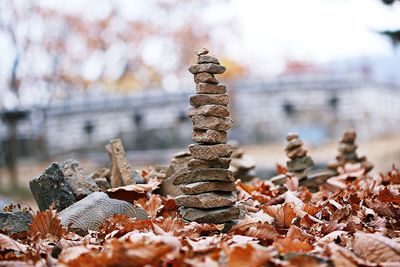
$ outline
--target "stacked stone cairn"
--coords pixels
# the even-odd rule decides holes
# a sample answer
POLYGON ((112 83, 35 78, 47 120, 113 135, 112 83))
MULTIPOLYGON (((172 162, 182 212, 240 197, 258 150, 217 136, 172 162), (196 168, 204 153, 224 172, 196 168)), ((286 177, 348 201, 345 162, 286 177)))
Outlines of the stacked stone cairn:
POLYGON ((358 156, 356 151, 358 147, 355 143, 356 137, 356 133, 353 131, 346 131, 343 136, 339 144, 339 154, 336 158, 336 162, 328 164, 328 168, 336 172, 339 167, 344 167, 345 164, 349 163, 353 164, 360 163, 362 168, 364 169, 366 173, 370 171, 373 167, 373 164, 369 162, 365 156, 361 157, 358 156))
POLYGON ((307 155, 307 150, 303 146, 304 144, 297 133, 289 133, 287 136, 288 143, 285 149, 286 154, 290 161, 287 161, 287 165, 288 171, 295 174, 299 179, 306 178, 308 170, 314 166, 314 163, 311 157, 307 155))
POLYGON ((227 108, 229 99, 226 93, 226 85, 218 85, 219 81, 213 75, 225 73, 226 68, 220 64, 217 58, 209 55, 207 49, 203 48, 196 51, 198 57, 197 64, 190 67, 189 71, 193 74, 196 85, 196 94, 190 97, 191 107, 188 112, 188 116, 192 119, 193 127, 192 140, 197 143, 188 146, 193 158, 187 162, 187 171, 176 176, 173 183, 181 186, 182 195, 176 197, 176 202, 184 219, 201 223, 225 223, 239 218, 240 210, 235 204, 237 199, 233 172, 228 170, 230 163, 230 157, 233 151, 232 147, 227 144, 227 130, 233 126, 233 121, 227 117, 231 114, 227 108))

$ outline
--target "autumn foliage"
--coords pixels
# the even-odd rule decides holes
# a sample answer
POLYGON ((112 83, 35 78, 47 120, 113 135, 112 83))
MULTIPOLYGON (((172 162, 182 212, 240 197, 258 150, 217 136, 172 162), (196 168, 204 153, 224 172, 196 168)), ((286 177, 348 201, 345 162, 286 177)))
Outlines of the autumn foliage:
POLYGON ((400 187, 399 170, 394 167, 389 173, 372 177, 356 172, 352 169, 328 180, 326 184, 321 185, 319 191, 312 193, 304 186, 299 186, 294 176, 285 185, 277 186, 267 181, 256 180, 248 184, 237 181, 238 201, 243 208, 243 216, 238 222, 224 225, 201 224, 183 221, 180 217, 173 198, 161 196, 150 191, 133 202, 143 207, 150 214, 150 219, 140 220, 122 215, 116 215, 106 220, 98 231, 91 231, 84 236, 79 235, 63 227, 55 211, 51 209, 35 214, 28 234, 15 238, 0 233, 0 265, 11 266, 162 266, 361 266, 400 266, 400 237, 399 210, 400 187))

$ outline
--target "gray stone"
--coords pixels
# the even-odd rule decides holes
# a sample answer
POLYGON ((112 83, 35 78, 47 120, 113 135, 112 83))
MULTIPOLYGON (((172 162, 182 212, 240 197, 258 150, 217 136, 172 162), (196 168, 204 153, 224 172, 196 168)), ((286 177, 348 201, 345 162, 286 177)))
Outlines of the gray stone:
POLYGON ((314 165, 313 160, 308 156, 304 156, 306 157, 296 158, 287 162, 287 166, 289 171, 294 172, 302 171, 306 169, 310 168, 314 165))
POLYGON ((349 144, 341 143, 339 146, 339 152, 344 153, 354 153, 357 149, 358 146, 353 144, 349 144))
POLYGON ((65 179, 71 188, 72 191, 76 200, 79 200, 87 196, 92 193, 100 190, 95 181, 84 171, 79 162, 73 159, 68 159, 70 160, 65 161, 63 165, 63 170, 65 179))
POLYGON ((209 73, 203 72, 202 73, 198 73, 194 75, 194 80, 196 84, 201 83, 205 83, 218 84, 219 82, 214 76, 214 75, 209 73))
POLYGON ((173 157, 169 166, 166 172, 166 178, 168 178, 170 177, 179 170, 185 168, 187 165, 187 163, 192 157, 190 153, 186 151, 185 151, 177 153, 174 157, 173 157))
POLYGON ((141 208, 133 205, 125 201, 109 198, 108 195, 102 192, 95 192, 60 212, 61 224, 67 227, 85 230, 98 230, 99 226, 104 222, 104 220, 116 214, 123 214, 140 219, 148 219, 148 214, 141 208))
POLYGON ((240 215, 240 208, 235 206, 231 206, 233 207, 220 208, 204 210, 200 209, 192 208, 180 208, 180 212, 182 215, 183 219, 190 221, 195 221, 199 223, 214 223, 216 224, 228 222, 234 220, 239 219, 240 215))
POLYGON ((134 170, 132 174, 133 179, 134 179, 136 184, 143 184, 145 183, 144 178, 140 173, 138 170, 134 170))
POLYGON ((205 182, 199 182, 187 184, 181 186, 181 190, 183 193, 191 195, 192 194, 199 194, 207 192, 218 191, 232 192, 236 190, 235 183, 231 182, 221 182, 217 181, 209 182, 211 181, 207 181, 205 182))
POLYGON ((204 106, 194 107, 190 108, 188 112, 188 117, 192 117, 197 115, 212 116, 224 118, 229 116, 230 114, 229 110, 224 106, 220 105, 202 105, 204 106))
POLYGON ((227 94, 195 94, 197 95, 192 95, 190 98, 190 104, 195 107, 199 106, 208 105, 218 105, 227 106, 229 102, 229 98, 227 94))
POLYGON ((335 175, 335 172, 329 171, 315 171, 307 174, 307 178, 299 181, 299 185, 305 186, 312 190, 313 191, 317 190, 321 184, 322 185, 325 184, 327 180, 331 177, 335 175))
POLYGON ((236 193, 232 192, 231 193, 213 192, 202 193, 204 194, 192 195, 183 195, 176 197, 176 204, 179 206, 194 208, 200 208, 205 209, 216 208, 234 205, 237 198, 236 193))
POLYGON ((217 160, 215 159, 230 157, 233 151, 232 147, 230 145, 226 144, 206 145, 193 144, 189 145, 189 147, 190 152, 191 151, 193 158, 197 159, 206 160, 217 160))
POLYGON ((229 118, 222 118, 210 116, 207 116, 197 115, 192 117, 192 122, 194 131, 195 130, 208 130, 208 129, 212 130, 221 131, 225 131, 233 127, 234 122, 229 118))
POLYGON ((106 191, 111 188, 111 187, 107 179, 103 177, 98 177, 100 178, 95 178, 95 181, 97 185, 102 191, 106 191))
POLYGON ((226 86, 224 85, 220 85, 205 83, 200 83, 196 84, 196 93, 199 94, 225 94, 226 92, 226 86))
POLYGON ((217 168, 228 169, 230 164, 231 160, 230 158, 221 158, 213 160, 208 160, 192 159, 188 161, 187 166, 189 170, 195 170, 209 168, 217 168))
POLYGON ((200 131, 194 130, 192 133, 192 140, 195 142, 203 144, 217 144, 226 143, 227 141, 227 132, 225 131, 220 131, 210 130, 200 131))
POLYGON ((242 156, 238 158, 233 158, 232 156, 232 160, 231 165, 236 168, 241 170, 245 170, 247 171, 252 169, 256 167, 256 163, 254 159, 250 156, 245 154, 244 155, 240 155, 242 156))
POLYGON ((202 64, 198 64, 190 66, 188 70, 193 74, 202 73, 200 72, 205 72, 213 74, 223 74, 226 70, 227 69, 223 66, 218 64, 210 63, 204 63, 202 64))
POLYGON ((200 55, 197 60, 198 65, 199 64, 204 63, 211 63, 220 64, 219 60, 216 58, 210 55, 200 55))
POLYGON ((40 210, 43 211, 47 209, 54 203, 57 211, 60 211, 75 203, 76 201, 70 186, 66 181, 61 167, 56 163, 52 163, 50 167, 39 177, 31 180, 30 183, 30 189, 37 203, 40 210))
POLYGON ((197 50, 196 49, 195 54, 199 56, 208 54, 209 52, 210 51, 206 48, 201 48, 197 50))
POLYGON ((175 177, 173 176, 172 176, 168 178, 164 180, 163 180, 160 186, 160 195, 165 196, 169 196, 176 197, 183 194, 181 190, 181 186, 179 185, 174 185, 173 182, 175 177))
POLYGON ((175 177, 174 182, 175 185, 182 184, 198 182, 205 181, 217 181, 232 182, 236 181, 234 179, 233 172, 226 169, 221 169, 216 168, 212 169, 202 169, 191 171, 185 171, 176 175, 175 175, 171 177, 175 177))
POLYGON ((28 212, 23 212, 19 211, 17 212, 0 212, 0 229, 10 235, 15 234, 16 234, 27 231, 29 230, 28 224, 32 223, 32 215, 28 212))

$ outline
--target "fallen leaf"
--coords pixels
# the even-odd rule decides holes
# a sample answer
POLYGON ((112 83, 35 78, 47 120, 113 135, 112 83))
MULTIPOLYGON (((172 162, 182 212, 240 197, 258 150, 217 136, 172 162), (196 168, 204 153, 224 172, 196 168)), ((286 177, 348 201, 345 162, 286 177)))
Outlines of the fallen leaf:
POLYGON ((228 254, 227 265, 229 267, 237 267, 250 266, 255 267, 262 266, 266 266, 270 261, 274 255, 271 251, 262 247, 254 245, 248 244, 244 246, 237 246, 230 250, 228 254))
POLYGON ((286 203, 282 205, 266 206, 262 206, 262 208, 268 215, 272 216, 275 220, 275 224, 281 227, 288 228, 289 228, 293 221, 296 217, 296 214, 292 205, 293 204, 286 203))
POLYGON ((146 193, 151 192, 157 189, 160 183, 159 181, 154 180, 150 180, 149 183, 145 184, 133 184, 109 189, 106 191, 107 195, 111 198, 123 200, 128 201, 132 201, 137 200, 144 197, 146 193))
POLYGON ((32 222, 29 226, 29 234, 32 238, 39 234, 39 238, 46 239, 53 241, 58 241, 67 231, 61 224, 60 218, 57 214, 56 210, 52 210, 51 208, 47 210, 42 212, 37 212, 37 214, 32 218, 32 222))
POLYGON ((3 234, 0 234, 0 252, 6 251, 9 250, 20 252, 25 252, 27 249, 28 248, 24 245, 18 242, 3 234))
POLYGON ((285 238, 276 240, 273 244, 279 252, 279 253, 283 254, 291 252, 306 252, 310 251, 314 248, 313 247, 310 243, 306 241, 302 241, 296 238, 294 239, 286 237, 285 238))
POLYGON ((373 234, 358 232, 354 234, 353 249, 356 254, 363 259, 372 262, 378 263, 385 262, 389 262, 400 261, 400 244, 392 239, 386 237, 379 234, 373 234))
POLYGON ((134 203, 140 204, 139 205, 153 218, 157 217, 158 212, 163 208, 162 200, 159 195, 157 195, 153 194, 150 198, 151 199, 147 200, 144 198, 140 199, 134 203))

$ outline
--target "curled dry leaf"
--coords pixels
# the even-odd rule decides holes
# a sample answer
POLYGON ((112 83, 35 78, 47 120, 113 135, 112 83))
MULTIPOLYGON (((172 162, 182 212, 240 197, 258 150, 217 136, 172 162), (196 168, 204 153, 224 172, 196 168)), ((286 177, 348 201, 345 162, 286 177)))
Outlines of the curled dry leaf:
POLYGON ((272 216, 275 220, 275 224, 280 227, 289 228, 296 217, 296 214, 292 205, 293 204, 286 203, 282 205, 266 206, 262 206, 262 208, 268 215, 272 216))
POLYGON ((286 237, 282 239, 278 239, 274 244, 275 248, 280 252, 278 253, 285 254, 291 252, 307 252, 312 250, 313 246, 307 241, 303 241, 296 238, 295 238, 286 237))
POLYGON ((288 169, 284 166, 280 164, 276 164, 276 172, 279 174, 286 174, 288 171, 288 169))
POLYGON ((2 252, 10 250, 18 252, 25 252, 27 249, 28 248, 24 245, 18 242, 3 234, 0 234, 0 252, 2 252))
POLYGON ((397 193, 399 192, 395 192, 386 187, 380 191, 377 197, 378 199, 379 200, 383 202, 390 202, 398 204, 400 204, 400 194, 397 193))
POLYGON ((129 201, 133 201, 144 197, 146 193, 151 192, 158 188, 160 182, 153 179, 146 184, 134 184, 108 189, 106 193, 111 198, 112 198, 129 201))
POLYGON ((38 236, 43 239, 48 239, 52 241, 58 241, 67 231, 61 224, 60 219, 55 210, 52 210, 51 208, 43 212, 39 212, 32 218, 32 222, 29 227, 29 235, 32 237, 38 236))
POLYGON ((160 196, 158 195, 153 194, 150 198, 151 199, 147 200, 144 198, 140 199, 137 201, 135 202, 138 204, 153 218, 157 217, 158 212, 163 208, 163 202, 160 196))
POLYGON ((353 248, 354 252, 360 257, 365 260, 372 262, 378 263, 383 262, 391 262, 400 261, 400 244, 393 240, 383 236, 379 234, 372 234, 366 233, 358 232, 354 234, 353 248))

